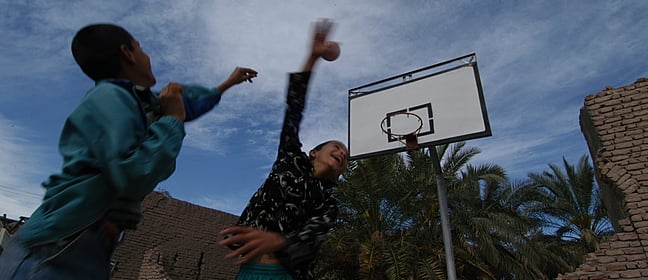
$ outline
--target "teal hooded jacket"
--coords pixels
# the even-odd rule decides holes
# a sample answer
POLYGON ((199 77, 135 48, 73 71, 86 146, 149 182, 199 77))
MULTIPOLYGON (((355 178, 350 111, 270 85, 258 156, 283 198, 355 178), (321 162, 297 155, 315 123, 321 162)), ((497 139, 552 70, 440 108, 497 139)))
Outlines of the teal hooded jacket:
MULTIPOLYGON (((21 238, 27 247, 46 243, 73 235, 86 227, 103 218, 116 200, 141 201, 162 181, 168 178, 175 171, 175 164, 185 134, 183 122, 173 117, 159 115, 159 104, 152 92, 148 91, 152 104, 143 104, 138 96, 135 86, 126 81, 101 81, 84 96, 77 108, 69 115, 64 124, 59 141, 59 151, 63 158, 62 170, 58 173, 50 176, 42 185, 45 189, 45 195, 41 204, 21 228, 21 238), (157 115, 151 120, 151 113, 157 115)), ((218 90, 183 84, 183 98, 187 115, 186 121, 193 120, 211 110, 220 100, 221 94, 218 90)))

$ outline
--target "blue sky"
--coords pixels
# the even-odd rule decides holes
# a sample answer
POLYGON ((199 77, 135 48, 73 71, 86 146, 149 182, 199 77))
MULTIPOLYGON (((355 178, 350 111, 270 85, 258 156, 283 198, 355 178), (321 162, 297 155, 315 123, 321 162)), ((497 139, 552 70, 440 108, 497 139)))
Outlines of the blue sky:
POLYGON ((609 85, 615 87, 631 84, 639 77, 647 77, 648 1, 429 1, 347 0, 311 1, 27 1, 0 0, 0 102, 0 213, 13 218, 30 215, 40 202, 43 192, 40 182, 60 169, 61 160, 57 150, 59 133, 65 118, 93 84, 76 66, 69 50, 70 41, 77 30, 90 23, 109 22, 123 26, 137 38, 151 57, 153 70, 158 79, 157 90, 172 81, 216 86, 237 66, 249 66, 260 72, 253 84, 240 85, 228 91, 217 108, 194 123, 187 124, 187 136, 173 176, 158 186, 178 199, 239 215, 252 194, 263 181, 274 159, 284 106, 287 73, 299 70, 306 54, 311 23, 318 18, 332 18, 337 24, 331 39, 341 42, 342 54, 338 61, 320 63, 315 70, 301 132, 303 146, 308 149, 325 140, 340 139, 347 143, 348 89, 471 53, 476 53, 493 136, 468 141, 468 145, 483 151, 472 163, 490 162, 503 166, 513 180, 524 178, 528 172, 543 172, 549 163, 560 164, 563 157, 572 163, 588 151, 578 123, 579 111, 587 95, 599 92, 609 85))

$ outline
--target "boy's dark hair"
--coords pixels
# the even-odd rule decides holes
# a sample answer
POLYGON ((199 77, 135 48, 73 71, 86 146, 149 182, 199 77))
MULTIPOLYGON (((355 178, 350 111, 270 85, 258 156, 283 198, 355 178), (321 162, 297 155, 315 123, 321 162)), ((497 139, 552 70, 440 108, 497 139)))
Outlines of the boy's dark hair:
POLYGON ((111 78, 116 78, 121 68, 120 51, 121 45, 126 45, 129 49, 133 49, 132 42, 134 39, 131 34, 122 27, 111 24, 92 24, 80 29, 74 37, 72 41, 71 48, 72 53, 75 60, 85 74, 95 81, 111 78))
POLYGON ((326 141, 319 144, 312 149, 310 150, 318 151, 322 149, 323 147, 324 146, 329 143, 333 142, 335 140, 328 140, 330 141, 326 141))

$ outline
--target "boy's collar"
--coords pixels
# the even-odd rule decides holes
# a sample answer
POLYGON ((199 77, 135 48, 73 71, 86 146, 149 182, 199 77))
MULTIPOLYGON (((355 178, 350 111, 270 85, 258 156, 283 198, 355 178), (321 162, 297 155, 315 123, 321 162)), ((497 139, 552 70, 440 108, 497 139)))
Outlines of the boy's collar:
POLYGON ((105 82, 115 83, 124 84, 135 85, 130 80, 124 79, 103 79, 105 80, 100 80, 95 83, 97 84, 105 82))
POLYGON ((97 84, 104 82, 107 82, 119 85, 123 87, 125 87, 129 89, 133 89, 140 92, 149 90, 149 88, 143 86, 137 85, 126 79, 104 79, 106 80, 101 80, 96 83, 97 84))

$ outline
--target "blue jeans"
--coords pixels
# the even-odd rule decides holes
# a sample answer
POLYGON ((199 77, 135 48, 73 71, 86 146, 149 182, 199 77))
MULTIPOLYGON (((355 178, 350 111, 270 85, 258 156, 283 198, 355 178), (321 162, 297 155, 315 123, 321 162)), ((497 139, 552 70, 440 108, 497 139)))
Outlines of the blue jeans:
POLYGON ((28 248, 22 242, 19 229, 0 256, 0 279, 6 280, 41 279, 110 279, 110 258, 118 242, 101 230, 86 229, 70 237, 49 243, 28 248))

